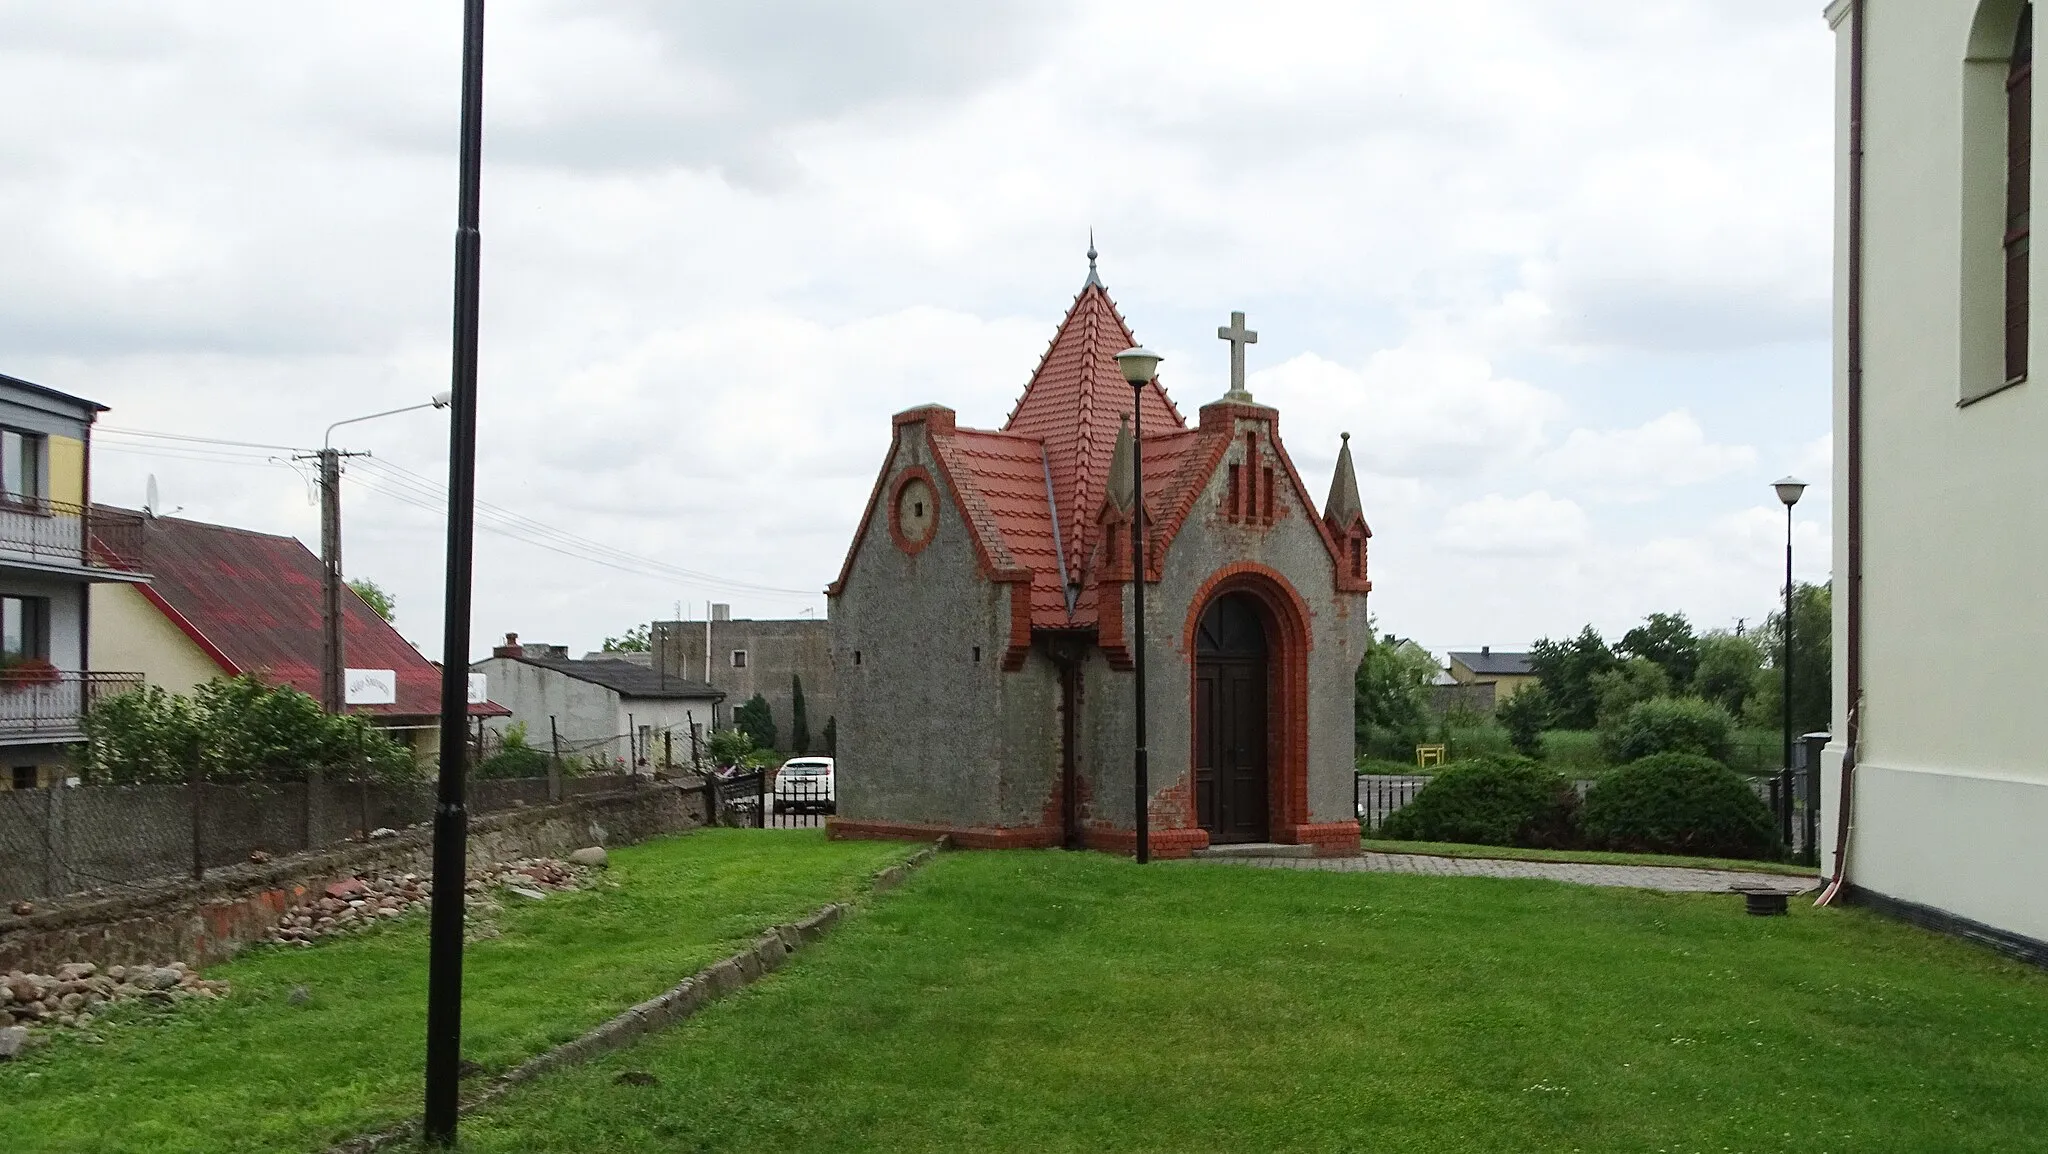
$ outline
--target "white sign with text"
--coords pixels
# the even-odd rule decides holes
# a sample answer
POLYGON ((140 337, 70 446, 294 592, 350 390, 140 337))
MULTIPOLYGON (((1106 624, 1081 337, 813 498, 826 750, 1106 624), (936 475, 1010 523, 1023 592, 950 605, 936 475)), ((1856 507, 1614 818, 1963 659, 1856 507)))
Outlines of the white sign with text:
POLYGON ((346 669, 345 674, 345 705, 364 705, 394 704, 396 700, 396 675, 393 669, 346 669))

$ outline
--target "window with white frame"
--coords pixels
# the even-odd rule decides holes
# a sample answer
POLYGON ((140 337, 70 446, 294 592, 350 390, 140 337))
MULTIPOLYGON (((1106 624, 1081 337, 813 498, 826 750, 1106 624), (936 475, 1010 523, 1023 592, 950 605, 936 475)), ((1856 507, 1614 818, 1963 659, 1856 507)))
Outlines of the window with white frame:
POLYGON ((748 667, 749 655, 747 650, 743 649, 731 650, 730 664, 732 668, 743 669, 748 667))

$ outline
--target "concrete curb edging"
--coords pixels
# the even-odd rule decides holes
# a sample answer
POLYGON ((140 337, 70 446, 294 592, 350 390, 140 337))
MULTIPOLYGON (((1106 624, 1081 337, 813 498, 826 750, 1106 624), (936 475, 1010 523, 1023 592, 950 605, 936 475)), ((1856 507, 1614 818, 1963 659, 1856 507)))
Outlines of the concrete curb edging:
MULTIPOLYGON (((832 902, 802 920, 769 928, 749 947, 708 966, 660 994, 627 1009, 575 1039, 537 1055, 494 1080, 487 1088, 465 1098, 460 1109, 465 1115, 498 1101, 519 1085, 556 1069, 575 1065, 629 1046, 642 1035, 662 1030, 694 1014, 698 1009, 775 971, 796 951, 823 938, 853 907, 851 902, 832 902)), ((350 1139, 329 1147, 326 1154, 371 1154, 418 1140, 421 1122, 413 1118, 391 1129, 350 1139)), ((904 861, 874 873, 867 889, 877 895, 897 887, 948 845, 944 837, 904 861)))

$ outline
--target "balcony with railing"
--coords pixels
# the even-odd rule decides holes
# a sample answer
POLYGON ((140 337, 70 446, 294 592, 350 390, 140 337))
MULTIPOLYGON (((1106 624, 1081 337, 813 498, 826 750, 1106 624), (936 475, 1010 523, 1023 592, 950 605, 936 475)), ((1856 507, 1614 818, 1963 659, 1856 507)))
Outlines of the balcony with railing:
POLYGON ((144 521, 140 514, 0 492, 0 567, 11 563, 45 569, 66 569, 110 573, 136 573, 142 568, 136 563, 143 541, 144 521))
POLYGON ((99 701, 142 688, 144 681, 141 673, 59 671, 37 663, 0 668, 0 742, 13 742, 74 739, 82 735, 82 717, 99 701))

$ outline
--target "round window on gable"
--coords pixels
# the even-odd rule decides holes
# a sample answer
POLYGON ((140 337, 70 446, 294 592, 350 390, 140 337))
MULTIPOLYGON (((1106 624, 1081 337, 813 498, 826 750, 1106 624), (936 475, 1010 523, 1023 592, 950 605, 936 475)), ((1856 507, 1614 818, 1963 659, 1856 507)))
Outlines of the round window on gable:
POLYGON ((907 552, 915 554, 932 540, 937 528, 937 496, 930 477, 921 469, 915 468, 906 471, 897 484, 891 517, 891 527, 897 544, 907 552))

